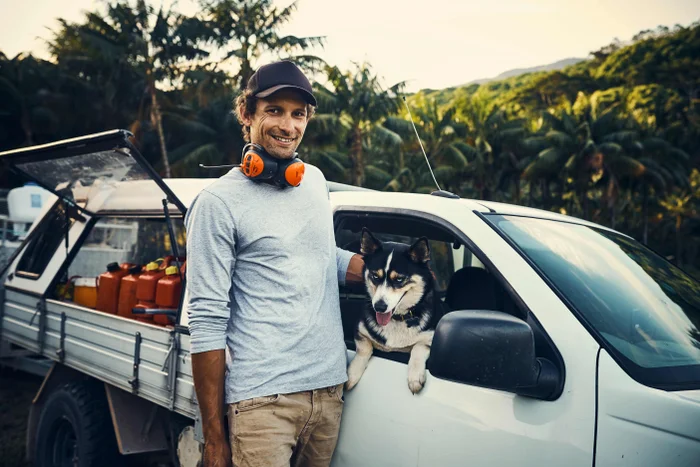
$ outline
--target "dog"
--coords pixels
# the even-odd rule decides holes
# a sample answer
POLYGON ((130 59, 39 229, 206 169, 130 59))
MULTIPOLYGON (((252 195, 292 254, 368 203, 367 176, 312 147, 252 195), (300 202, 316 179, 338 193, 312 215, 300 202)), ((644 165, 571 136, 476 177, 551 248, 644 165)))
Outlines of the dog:
POLYGON ((421 237, 411 245, 400 243, 378 241, 367 228, 363 228, 361 239, 361 252, 364 257, 363 277, 371 301, 357 327, 355 336, 356 354, 348 368, 347 390, 354 388, 362 377, 374 350, 410 352, 408 367, 408 388, 414 394, 418 393, 425 385, 425 372, 436 325, 444 313, 435 292, 435 277, 429 265, 431 251, 427 238, 421 237))

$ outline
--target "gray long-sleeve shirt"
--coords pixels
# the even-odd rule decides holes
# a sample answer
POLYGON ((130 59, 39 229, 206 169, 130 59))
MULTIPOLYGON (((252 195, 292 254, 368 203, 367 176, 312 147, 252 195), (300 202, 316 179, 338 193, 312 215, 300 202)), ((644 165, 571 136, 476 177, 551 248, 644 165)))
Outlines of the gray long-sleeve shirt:
POLYGON ((346 381, 346 352, 340 315, 338 283, 343 284, 352 253, 336 248, 331 208, 325 179, 320 170, 307 164, 304 179, 299 187, 283 189, 249 180, 236 168, 203 190, 192 203, 185 220, 187 231, 187 284, 189 295, 188 309, 192 354, 228 348, 231 358, 227 361, 226 402, 231 403, 259 396, 308 390, 340 384, 346 381))

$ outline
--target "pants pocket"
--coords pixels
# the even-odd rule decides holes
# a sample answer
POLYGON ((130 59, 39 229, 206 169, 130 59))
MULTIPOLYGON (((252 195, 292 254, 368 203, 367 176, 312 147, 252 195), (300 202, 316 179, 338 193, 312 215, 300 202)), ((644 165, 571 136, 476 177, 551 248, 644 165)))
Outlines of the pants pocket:
POLYGON ((277 402, 280 398, 280 394, 258 397, 241 401, 233 404, 234 415, 235 414, 248 411, 253 409, 258 408, 277 402))
POLYGON ((336 400, 337 402, 344 403, 344 384, 340 384, 340 385, 328 387, 327 390, 332 399, 336 400))

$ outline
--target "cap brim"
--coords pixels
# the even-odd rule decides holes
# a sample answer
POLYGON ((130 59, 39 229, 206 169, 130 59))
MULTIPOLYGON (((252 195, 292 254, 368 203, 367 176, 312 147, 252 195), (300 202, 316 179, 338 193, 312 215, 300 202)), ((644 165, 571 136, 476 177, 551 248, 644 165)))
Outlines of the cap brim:
POLYGON ((317 106, 317 102, 315 97, 310 92, 303 88, 299 86, 284 84, 280 85, 277 85, 255 94, 256 97, 263 98, 267 97, 283 89, 294 89, 300 91, 303 96, 308 103, 314 106, 317 106))

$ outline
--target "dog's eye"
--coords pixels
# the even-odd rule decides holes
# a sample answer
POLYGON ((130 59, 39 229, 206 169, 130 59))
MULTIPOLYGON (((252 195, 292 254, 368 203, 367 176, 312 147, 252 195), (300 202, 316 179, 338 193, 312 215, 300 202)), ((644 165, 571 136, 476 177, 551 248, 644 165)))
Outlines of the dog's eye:
POLYGON ((402 285, 406 283, 407 279, 405 276, 399 276, 394 279, 394 282, 398 285, 402 285))
POLYGON ((380 279, 378 274, 376 272, 372 271, 369 274, 371 280, 376 281, 378 281, 380 279))

